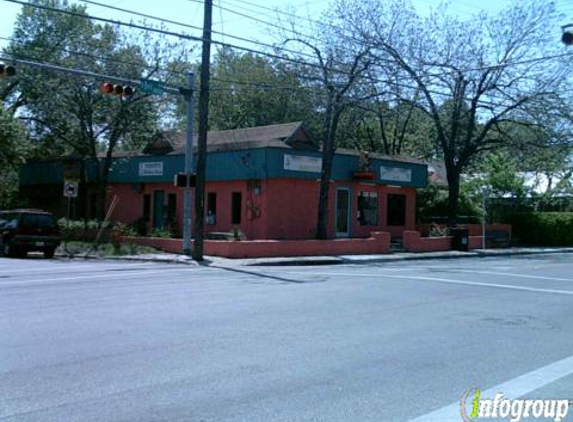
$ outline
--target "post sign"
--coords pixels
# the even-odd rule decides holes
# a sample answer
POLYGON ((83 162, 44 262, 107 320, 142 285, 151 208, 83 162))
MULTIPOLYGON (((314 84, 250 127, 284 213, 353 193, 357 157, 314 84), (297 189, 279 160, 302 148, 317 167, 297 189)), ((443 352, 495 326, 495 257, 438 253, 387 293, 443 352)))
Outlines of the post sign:
POLYGON ((163 162, 140 162, 139 165, 139 176, 163 176, 163 162))
POLYGON ((78 195, 78 190, 79 186, 77 181, 72 181, 68 180, 64 182, 64 188, 63 193, 64 197, 71 198, 76 198, 78 195))

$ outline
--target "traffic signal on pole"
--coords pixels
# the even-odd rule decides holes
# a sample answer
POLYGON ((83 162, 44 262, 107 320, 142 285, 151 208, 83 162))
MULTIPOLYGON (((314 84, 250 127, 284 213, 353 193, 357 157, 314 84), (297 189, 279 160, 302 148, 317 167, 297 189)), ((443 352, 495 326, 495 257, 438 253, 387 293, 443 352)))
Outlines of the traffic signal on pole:
POLYGON ((174 186, 179 187, 187 187, 187 177, 189 177, 189 187, 196 187, 196 175, 192 174, 182 173, 177 173, 174 178, 174 186))
POLYGON ((564 31, 561 38, 562 42, 566 45, 572 45, 573 43, 573 32, 571 31, 564 31))
POLYGON ((14 66, 1 63, 0 64, 0 78, 3 78, 12 77, 16 75, 16 69, 14 66))
POLYGON ((134 94, 134 90, 133 87, 127 85, 113 84, 109 82, 104 82, 100 84, 100 91, 105 94, 109 94, 121 96, 128 97, 134 94))

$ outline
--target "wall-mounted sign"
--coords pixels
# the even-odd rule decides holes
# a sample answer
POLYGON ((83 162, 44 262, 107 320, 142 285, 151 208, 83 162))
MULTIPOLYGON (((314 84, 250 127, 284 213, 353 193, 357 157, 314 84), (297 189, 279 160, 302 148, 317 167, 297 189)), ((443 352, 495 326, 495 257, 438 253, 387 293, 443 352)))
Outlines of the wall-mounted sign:
POLYGON ((313 172, 320 173, 322 166, 322 159, 318 157, 305 156, 301 156, 285 154, 284 157, 284 169, 287 170, 296 171, 313 172))
POLYGON ((139 165, 139 176, 163 176, 163 162, 140 162, 139 165))
POLYGON ((403 168, 384 166, 380 166, 380 180, 399 182, 412 182, 412 170, 403 168))

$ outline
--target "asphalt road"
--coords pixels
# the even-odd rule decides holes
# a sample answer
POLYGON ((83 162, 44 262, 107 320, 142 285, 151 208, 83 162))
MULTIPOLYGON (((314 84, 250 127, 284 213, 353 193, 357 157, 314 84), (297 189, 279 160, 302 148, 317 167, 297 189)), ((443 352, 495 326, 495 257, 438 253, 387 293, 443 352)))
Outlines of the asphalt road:
MULTIPOLYGON (((573 254, 519 258, 483 258, 358 265, 303 267, 201 267, 161 264, 0 258, 0 422, 218 421, 263 422, 279 421, 440 422, 461 421, 459 403, 464 392, 473 387, 524 397, 573 398, 573 254)), ((573 420, 573 408, 565 420, 573 420)))

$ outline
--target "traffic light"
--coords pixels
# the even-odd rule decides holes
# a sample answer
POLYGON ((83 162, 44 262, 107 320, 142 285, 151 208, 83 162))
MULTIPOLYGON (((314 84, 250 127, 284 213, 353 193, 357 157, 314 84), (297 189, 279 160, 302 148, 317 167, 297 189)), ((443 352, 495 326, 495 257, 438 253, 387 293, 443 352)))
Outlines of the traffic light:
POLYGON ((571 31, 564 31, 561 38, 562 42, 566 45, 572 45, 573 43, 573 32, 571 31))
POLYGON ((196 187, 196 175, 192 174, 181 173, 177 173, 174 178, 174 186, 179 187, 187 187, 187 176, 189 176, 189 187, 196 187))
POLYGON ((104 82, 100 84, 100 91, 105 94, 109 94, 121 96, 128 97, 134 94, 134 90, 133 87, 127 85, 113 84, 108 82, 104 82))
POLYGON ((16 69, 14 66, 1 63, 0 64, 0 78, 3 78, 12 77, 16 75, 16 69))

